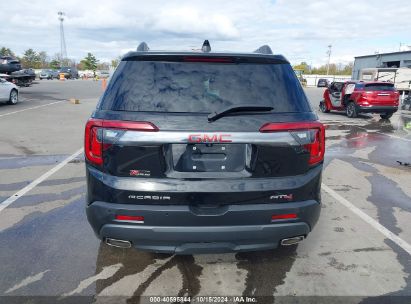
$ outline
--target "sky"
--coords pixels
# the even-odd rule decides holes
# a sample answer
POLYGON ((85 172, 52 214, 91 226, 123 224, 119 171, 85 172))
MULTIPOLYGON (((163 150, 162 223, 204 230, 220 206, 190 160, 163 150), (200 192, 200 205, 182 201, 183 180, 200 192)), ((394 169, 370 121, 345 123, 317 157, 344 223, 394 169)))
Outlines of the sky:
POLYGON ((275 54, 283 54, 293 65, 304 61, 313 66, 318 66, 327 63, 327 46, 332 45, 331 62, 345 64, 354 60, 354 56, 399 51, 400 43, 411 46, 411 0, 375 0, 371 1, 331 0, 279 0, 275 1, 263 0, 227 0, 223 1, 209 0, 195 1, 173 0, 161 1, 118 0, 114 1, 98 0, 48 0, 16 0, 7 2, 0 11, 0 45, 11 49, 19 56, 27 49, 32 48, 37 51, 45 51, 51 56, 60 52, 60 33, 57 12, 62 10, 65 14, 64 26, 68 57, 78 61, 85 57, 88 52, 95 54, 100 61, 107 62, 136 48, 140 42, 145 41, 152 50, 187 50, 200 48, 204 39, 209 39, 213 51, 252 51, 265 44, 269 44, 275 54))

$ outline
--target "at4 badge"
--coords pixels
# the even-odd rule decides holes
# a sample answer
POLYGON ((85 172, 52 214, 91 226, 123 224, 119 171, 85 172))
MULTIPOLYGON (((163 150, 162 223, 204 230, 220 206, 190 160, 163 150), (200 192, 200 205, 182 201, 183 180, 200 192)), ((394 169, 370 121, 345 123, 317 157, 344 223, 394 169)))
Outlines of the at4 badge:
POLYGON ((130 170, 129 173, 130 176, 140 176, 149 177, 151 176, 151 172, 148 170, 130 170))

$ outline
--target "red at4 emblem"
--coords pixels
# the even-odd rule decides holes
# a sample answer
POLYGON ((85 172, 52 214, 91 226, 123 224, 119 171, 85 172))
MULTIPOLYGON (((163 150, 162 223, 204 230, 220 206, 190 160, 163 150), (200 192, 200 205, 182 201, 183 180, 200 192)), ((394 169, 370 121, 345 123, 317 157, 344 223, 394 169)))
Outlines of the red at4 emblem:
POLYGON ((225 143, 232 142, 231 138, 230 140, 231 135, 229 134, 190 134, 188 137, 188 141, 192 143, 225 143))
POLYGON ((130 170, 129 173, 130 176, 150 176, 151 174, 151 172, 147 170, 138 170, 132 169, 134 170, 130 170))

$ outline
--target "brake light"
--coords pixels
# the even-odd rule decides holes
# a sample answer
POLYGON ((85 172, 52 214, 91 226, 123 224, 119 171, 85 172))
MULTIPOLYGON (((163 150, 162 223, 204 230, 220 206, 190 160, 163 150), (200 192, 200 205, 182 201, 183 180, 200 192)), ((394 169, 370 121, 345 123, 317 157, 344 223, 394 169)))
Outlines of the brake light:
POLYGON ((207 57, 185 57, 184 56, 183 61, 188 62, 203 62, 220 63, 232 63, 233 61, 233 60, 229 58, 207 57))
POLYGON ((292 213, 288 214, 284 214, 276 215, 272 215, 271 219, 272 221, 275 220, 289 219, 293 219, 297 218, 297 214, 295 213, 292 213))
POLYGON ((94 164, 99 166, 103 164, 103 129, 105 128, 125 130, 129 130, 149 132, 154 132, 158 131, 158 128, 150 122, 117 121, 115 120, 104 120, 91 118, 88 121, 85 128, 85 140, 84 145, 85 151, 85 155, 88 161, 94 164))
POLYGON ((262 132, 275 132, 288 131, 293 134, 308 152, 309 152, 310 156, 308 162, 311 166, 321 162, 324 158, 325 148, 325 129, 323 124, 315 121, 316 122, 303 122, 281 123, 268 123, 262 126, 259 131, 262 132))
POLYGON ((142 216, 138 216, 120 215, 116 215, 115 218, 116 220, 121 221, 126 221, 131 222, 129 221, 143 223, 144 221, 144 217, 142 216))

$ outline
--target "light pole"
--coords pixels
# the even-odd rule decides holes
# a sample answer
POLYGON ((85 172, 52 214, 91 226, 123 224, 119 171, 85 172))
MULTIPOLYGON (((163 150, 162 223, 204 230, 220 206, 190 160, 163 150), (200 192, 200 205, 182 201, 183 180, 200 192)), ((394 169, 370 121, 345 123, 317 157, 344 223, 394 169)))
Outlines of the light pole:
POLYGON ((332 44, 328 45, 328 49, 327 53, 328 57, 327 68, 327 75, 329 75, 329 69, 330 63, 331 51, 332 45, 330 45, 332 44))
POLYGON ((61 66, 63 66, 63 63, 64 59, 67 59, 67 55, 66 44, 65 40, 63 23, 64 19, 64 12, 60 11, 58 13, 58 19, 60 22, 60 57, 61 55, 60 62, 61 66))

